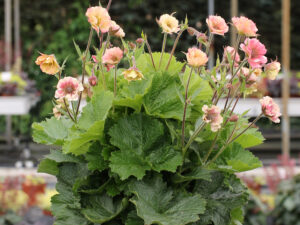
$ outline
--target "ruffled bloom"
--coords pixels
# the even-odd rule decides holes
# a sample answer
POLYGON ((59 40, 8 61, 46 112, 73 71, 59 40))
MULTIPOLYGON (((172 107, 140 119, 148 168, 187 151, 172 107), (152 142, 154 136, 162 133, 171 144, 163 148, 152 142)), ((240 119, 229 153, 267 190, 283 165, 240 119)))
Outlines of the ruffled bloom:
POLYGON ((121 60, 123 56, 123 51, 118 47, 114 47, 112 48, 106 49, 105 53, 102 57, 102 62, 103 64, 114 65, 118 64, 121 60))
POLYGON ((265 72, 268 79, 273 80, 275 80, 281 68, 281 64, 279 62, 275 61, 272 62, 267 64, 266 64, 265 68, 265 72))
POLYGON ((104 8, 100 6, 96 6, 98 7, 92 7, 88 8, 86 12, 86 16, 88 19, 88 21, 91 25, 94 30, 98 33, 101 31, 103 33, 104 33, 108 32, 111 26, 111 19, 109 14, 107 10, 104 8))
POLYGON ((125 79, 129 81, 140 80, 144 78, 143 74, 135 67, 132 67, 122 73, 123 74, 125 79))
POLYGON ((228 46, 224 48, 223 59, 224 62, 227 63, 229 62, 228 57, 229 54, 231 56, 229 57, 233 60, 234 59, 234 66, 238 66, 238 64, 240 61, 240 57, 238 53, 237 53, 233 47, 229 46, 228 46), (235 57, 235 59, 233 58, 235 57))
POLYGON ((193 67, 197 67, 195 68, 202 66, 206 64, 208 60, 206 53, 205 53, 199 49, 195 47, 191 48, 189 48, 187 53, 186 54, 188 65, 192 66, 193 67))
POLYGON ((263 70, 259 68, 255 68, 257 69, 254 69, 253 73, 257 76, 255 77, 259 77, 261 75, 262 71, 263 70))
POLYGON ((43 72, 50 75, 54 75, 58 73, 60 69, 60 67, 54 55, 49 55, 41 53, 40 53, 41 55, 36 59, 35 63, 40 66, 40 68, 42 71, 43 72))
POLYGON ((232 20, 234 26, 237 30, 240 35, 244 35, 250 37, 256 36, 256 33, 258 30, 255 23, 251 20, 243 16, 239 17, 233 17, 232 20))
POLYGON ((260 102, 262 107, 262 111, 265 116, 269 118, 269 119, 275 123, 279 123, 280 121, 279 117, 281 116, 280 110, 279 106, 275 103, 271 97, 267 96, 266 96, 261 99, 260 98, 260 102))
POLYGON ((221 111, 219 107, 214 105, 210 107, 209 107, 206 105, 205 104, 202 108, 202 110, 204 113, 203 117, 202 118, 205 123, 210 123, 211 127, 211 130, 214 132, 218 131, 221 127, 221 125, 223 122, 223 118, 221 115, 221 111))
POLYGON ((57 89, 55 93, 55 98, 65 98, 70 101, 74 101, 78 100, 79 94, 79 92, 83 91, 83 87, 81 83, 76 78, 70 77, 66 77, 60 80, 59 81, 57 85, 57 89))
POLYGON ((114 21, 111 21, 111 26, 109 30, 110 35, 115 36, 121 38, 125 37, 125 33, 123 29, 114 21))
POLYGON ((97 77, 94 75, 90 76, 88 79, 88 83, 89 81, 90 86, 96 86, 98 81, 97 77))
POLYGON ((209 30, 211 33, 224 36, 224 34, 228 32, 228 26, 223 18, 219 16, 212 16, 212 15, 208 18, 207 17, 206 22, 209 28, 209 30))
POLYGON ((248 60, 248 62, 252 68, 261 68, 267 61, 267 57, 265 57, 265 55, 267 51, 265 47, 258 39, 254 38, 251 39, 247 38, 244 43, 243 42, 240 46, 241 48, 245 53, 248 60))
POLYGON ((254 71, 250 71, 248 68, 244 67, 242 67, 241 70, 241 72, 245 79, 246 83, 246 87, 249 88, 250 86, 256 82, 257 78, 256 73, 255 75, 254 71))
POLYGON ((179 22, 178 21, 174 16, 168 14, 165 14, 161 15, 159 20, 157 20, 157 22, 162 29, 164 33, 173 34, 171 33, 176 33, 180 30, 179 26, 179 22))

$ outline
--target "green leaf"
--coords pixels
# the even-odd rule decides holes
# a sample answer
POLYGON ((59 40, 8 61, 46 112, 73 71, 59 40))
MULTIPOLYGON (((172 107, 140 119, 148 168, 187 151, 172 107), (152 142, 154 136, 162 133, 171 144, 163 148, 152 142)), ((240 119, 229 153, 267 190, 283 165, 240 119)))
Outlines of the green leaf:
POLYGON ((234 174, 227 174, 220 172, 214 172, 212 175, 213 178, 212 181, 198 180, 196 184, 195 191, 196 193, 200 193, 206 200, 207 204, 205 213, 201 216, 199 221, 192 225, 229 225, 232 219, 237 218, 231 214, 232 210, 243 207, 246 203, 248 199, 247 189, 234 174))
POLYGON ((105 222, 109 221, 115 217, 127 206, 128 202, 128 200, 124 198, 122 201, 113 201, 113 199, 106 195, 93 195, 95 196, 90 196, 85 200, 89 202, 89 206, 81 211, 88 220, 94 223, 99 223, 101 224, 105 222))
POLYGON ((79 158, 74 156, 74 155, 69 154, 65 154, 60 150, 50 150, 50 154, 49 154, 45 156, 46 158, 54 161, 58 163, 69 162, 79 163, 82 162, 82 159, 79 158))
POLYGON ((38 168, 38 172, 43 173, 47 173, 55 176, 58 175, 59 171, 58 167, 56 162, 47 158, 43 159, 39 164, 38 168))
POLYGON ((63 117, 59 120, 58 120, 54 117, 51 118, 46 120, 40 123, 33 123, 32 127, 33 129, 33 140, 38 143, 50 145, 62 145, 64 141, 68 134, 68 129, 73 125, 72 121, 63 117))
POLYGON ((162 178, 158 176, 143 181, 136 181, 131 184, 129 188, 132 193, 136 196, 130 200, 135 204, 137 209, 137 213, 139 217, 143 218, 145 224, 174 225, 182 225, 199 220, 199 214, 202 214, 205 210, 205 200, 198 194, 190 195, 182 193, 175 193, 163 183, 162 178))
POLYGON ((103 121, 105 120, 110 109, 112 105, 113 99, 113 95, 111 92, 97 89, 93 89, 95 90, 93 94, 92 100, 83 108, 81 117, 80 118, 78 122, 78 126, 82 129, 87 130, 94 125, 95 122, 99 121, 103 121))
POLYGON ((125 224, 126 225, 144 225, 144 221, 139 217, 138 218, 137 214, 135 210, 131 211, 130 211, 127 216, 127 218, 125 224))
POLYGON ((177 174, 176 173, 172 179, 174 183, 180 183, 193 180, 204 180, 211 181, 211 172, 213 171, 203 168, 199 167, 195 167, 197 168, 191 169, 193 170, 183 175, 177 174))
POLYGON ((74 39, 73 42, 77 53, 80 59, 82 58, 82 54, 80 48, 75 41, 74 39))
POLYGON ((102 155, 102 148, 98 142, 96 143, 95 143, 90 147, 88 151, 85 155, 85 157, 88 162, 88 169, 93 171, 94 170, 102 171, 108 167, 108 164, 104 159, 102 155))
POLYGON ((235 142, 240 144, 243 148, 247 148, 255 146, 262 144, 265 139, 264 138, 260 132, 255 128, 250 128, 252 129, 249 129, 243 134, 238 138, 235 141, 235 142))
POLYGON ((111 136, 111 144, 121 149, 112 153, 110 159, 110 168, 121 177, 122 181, 132 175, 140 179, 144 176, 146 171, 152 169, 158 171, 166 170, 167 171, 175 172, 177 167, 182 164, 182 158, 181 153, 170 146, 169 145, 170 139, 164 133, 164 128, 162 123, 157 120, 142 114, 134 114, 121 119, 120 119, 117 124, 112 127, 109 131, 109 135, 111 136))
POLYGON ((230 166, 233 170, 237 172, 241 172, 251 170, 262 166, 262 165, 261 161, 250 152, 250 151, 243 149, 241 145, 237 143, 233 143, 233 145, 230 145, 220 156, 217 163, 222 165, 221 161, 226 163, 225 164, 225 165, 230 166))
MULTIPOLYGON (((153 78, 151 86, 148 91, 148 92, 144 97, 144 106, 147 114, 163 118, 171 118, 175 119, 182 120, 184 108, 184 104, 181 100, 176 89, 184 87, 179 86, 179 78, 175 76, 171 76, 169 73, 165 72, 163 73, 156 73, 153 78)), ((189 109, 186 114, 189 115, 189 109)))

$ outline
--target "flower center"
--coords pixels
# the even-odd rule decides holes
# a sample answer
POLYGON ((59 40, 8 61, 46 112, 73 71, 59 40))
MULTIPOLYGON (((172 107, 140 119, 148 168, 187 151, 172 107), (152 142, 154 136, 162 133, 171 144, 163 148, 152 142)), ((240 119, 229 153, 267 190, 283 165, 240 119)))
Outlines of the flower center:
POLYGON ((66 93, 72 93, 74 90, 75 89, 71 86, 67 86, 69 87, 66 87, 66 93))

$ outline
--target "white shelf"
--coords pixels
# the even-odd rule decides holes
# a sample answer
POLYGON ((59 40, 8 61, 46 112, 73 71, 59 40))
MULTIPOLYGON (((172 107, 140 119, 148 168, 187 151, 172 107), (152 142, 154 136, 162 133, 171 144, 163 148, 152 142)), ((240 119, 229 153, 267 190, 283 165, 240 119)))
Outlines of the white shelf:
POLYGON ((26 95, 22 96, 1 96, 0 99, 0 115, 21 115, 28 114, 31 107, 35 105, 39 100, 39 97, 38 97, 34 95, 26 95))

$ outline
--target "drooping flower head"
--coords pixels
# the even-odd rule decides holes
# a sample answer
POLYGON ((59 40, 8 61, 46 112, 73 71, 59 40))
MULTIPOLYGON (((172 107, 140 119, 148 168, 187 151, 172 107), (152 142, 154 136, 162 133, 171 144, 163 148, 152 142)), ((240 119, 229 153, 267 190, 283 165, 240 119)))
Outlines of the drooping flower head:
POLYGON ((123 51, 118 47, 115 47, 107 49, 106 50, 102 58, 102 62, 103 64, 114 65, 118 64, 121 60, 123 56, 123 51))
POLYGON ((213 105, 210 107, 209 107, 206 105, 205 104, 202 108, 202 110, 204 113, 203 117, 202 118, 205 123, 210 123, 211 127, 211 130, 214 132, 218 131, 221 127, 221 125, 223 122, 223 118, 221 115, 221 111, 219 107, 214 105, 213 105))
POLYGON ((230 46, 228 46, 224 48, 223 59, 224 62, 227 63, 229 62, 228 57, 229 54, 231 58, 231 60, 234 60, 235 64, 234 62, 234 66, 238 66, 238 64, 240 61, 240 57, 238 53, 239 52, 236 52, 234 48, 230 46), (234 58, 235 56, 235 60, 234 58))
POLYGON ((251 20, 243 16, 239 17, 233 17, 232 20, 234 26, 237 30, 240 35, 244 35, 248 37, 251 37, 256 36, 256 33, 258 30, 255 23, 251 20))
POLYGON ((83 91, 83 87, 81 83, 76 78, 70 77, 66 77, 60 80, 59 81, 57 85, 57 89, 55 93, 55 98, 65 98, 70 101, 74 101, 78 100, 79 94, 79 92, 83 91))
POLYGON ((41 71, 45 73, 50 75, 54 75, 58 73, 60 69, 60 67, 54 55, 49 55, 41 53, 40 53, 41 55, 36 59, 35 63, 40 66, 41 71))
POLYGON ((224 36, 224 34, 228 32, 228 26, 223 18, 219 16, 215 16, 211 15, 206 20, 206 22, 208 26, 209 30, 211 33, 224 36))
POLYGON ((125 79, 129 81, 131 81, 140 80, 144 78, 143 74, 135 67, 132 67, 122 73, 123 74, 125 79))
POLYGON ((189 48, 187 53, 186 54, 188 65, 189 65, 196 68, 205 65, 207 63, 208 59, 207 55, 201 50, 195 47, 191 48, 189 48))
POLYGON ((89 81, 90 86, 96 86, 98 81, 97 77, 94 75, 90 76, 88 79, 88 83, 89 81))
POLYGON ((268 79, 273 80, 275 80, 281 68, 281 64, 277 61, 273 61, 273 62, 266 64, 265 68, 265 72, 268 79))
POLYGON ((252 39, 247 38, 244 43, 243 42, 240 46, 241 48, 245 53, 248 60, 248 62, 252 68, 261 68, 267 61, 267 57, 265 57, 265 55, 267 51, 265 47, 259 40, 255 38, 250 38, 252 39))
POLYGON ((108 32, 110 27, 111 27, 111 19, 109 14, 107 10, 104 8, 100 6, 95 6, 97 7, 92 7, 88 8, 86 12, 86 16, 88 19, 88 21, 96 32, 99 33, 100 31, 103 33, 104 33, 108 32))
POLYGON ((124 31, 115 21, 111 21, 111 25, 109 31, 110 35, 121 38, 125 37, 125 33, 124 31))
POLYGON ((274 101, 271 97, 267 96, 266 96, 261 99, 260 98, 261 107, 262 105, 262 110, 263 114, 267 117, 272 121, 275 123, 279 123, 280 121, 279 117, 281 116, 280 109, 279 107, 274 101))
POLYGON ((176 33, 180 30, 179 26, 179 22, 178 21, 174 16, 168 14, 165 14, 161 15, 159 20, 157 20, 157 22, 162 29, 164 33, 173 34, 171 33, 176 33))

